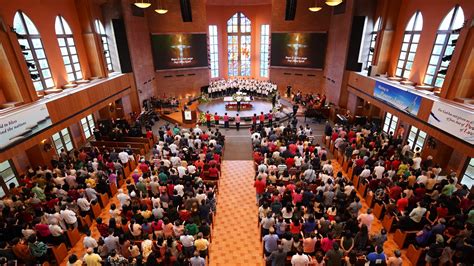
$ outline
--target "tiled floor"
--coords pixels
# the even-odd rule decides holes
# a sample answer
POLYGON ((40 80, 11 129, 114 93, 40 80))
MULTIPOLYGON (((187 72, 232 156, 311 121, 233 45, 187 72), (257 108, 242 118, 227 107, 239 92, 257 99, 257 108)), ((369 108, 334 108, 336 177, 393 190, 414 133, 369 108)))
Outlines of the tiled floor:
POLYGON ((253 187, 253 178, 254 174, 253 161, 227 160, 223 162, 222 171, 222 175, 220 180, 216 219, 214 227, 210 251, 210 265, 220 266, 237 265, 264 265, 262 254, 262 246, 259 237, 259 232, 257 216, 258 214, 258 207, 256 206, 255 191, 253 187))

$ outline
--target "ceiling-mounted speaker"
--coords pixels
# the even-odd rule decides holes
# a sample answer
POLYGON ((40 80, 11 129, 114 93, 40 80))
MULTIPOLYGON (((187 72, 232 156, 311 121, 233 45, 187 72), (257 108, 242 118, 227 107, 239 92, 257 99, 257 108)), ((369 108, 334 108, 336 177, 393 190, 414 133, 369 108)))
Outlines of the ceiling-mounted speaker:
POLYGON ((289 21, 290 20, 294 20, 295 18, 297 6, 297 0, 286 0, 286 5, 285 20, 289 21))
POLYGON ((191 1, 189 0, 180 0, 181 13, 183 22, 192 22, 192 18, 191 1))

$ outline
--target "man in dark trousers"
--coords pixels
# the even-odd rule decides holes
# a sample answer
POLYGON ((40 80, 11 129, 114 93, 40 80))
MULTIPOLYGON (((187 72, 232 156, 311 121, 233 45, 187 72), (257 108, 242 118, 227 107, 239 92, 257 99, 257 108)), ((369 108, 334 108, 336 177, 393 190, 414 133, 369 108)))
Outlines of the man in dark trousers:
POLYGON ((300 107, 296 104, 294 104, 293 107, 293 117, 295 117, 299 108, 300 107))
POLYGON ((282 245, 279 245, 277 250, 274 251, 266 258, 267 262, 271 262, 271 266, 284 266, 286 262, 287 252, 284 251, 282 245))

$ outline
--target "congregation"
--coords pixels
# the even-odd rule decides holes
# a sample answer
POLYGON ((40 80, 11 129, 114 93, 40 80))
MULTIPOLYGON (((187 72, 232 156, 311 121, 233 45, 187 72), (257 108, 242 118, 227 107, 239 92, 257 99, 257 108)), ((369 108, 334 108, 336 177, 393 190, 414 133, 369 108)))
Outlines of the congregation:
POLYGON ((167 125, 160 128, 158 141, 152 150, 150 158, 138 155, 131 156, 127 153, 93 147, 62 154, 52 168, 44 167, 30 168, 20 179, 20 185, 10 184, 11 193, 0 201, 1 216, 0 221, 1 230, 0 253, 1 263, 9 265, 25 264, 32 265, 52 260, 51 248, 64 243, 68 243, 70 230, 81 229, 86 235, 82 242, 87 253, 82 257, 72 253, 68 258, 67 265, 205 265, 211 236, 212 217, 216 210, 217 183, 225 137, 217 130, 202 130, 198 127, 189 130, 167 125), (95 226, 99 233, 96 237, 83 220, 93 215, 92 208, 101 201, 102 194, 111 193, 108 187, 116 187, 118 204, 112 203, 105 219, 95 214, 95 226), (123 168, 129 163, 129 159, 136 160, 139 166, 121 187, 124 180, 123 168))
POLYGON ((403 234, 411 234, 403 244, 412 244, 415 248, 423 250, 424 260, 429 265, 472 265, 473 261, 469 255, 473 250, 474 239, 472 233, 474 222, 473 198, 465 185, 459 184, 456 174, 440 168, 431 155, 422 161, 420 148, 411 153, 409 143, 404 143, 397 133, 386 134, 372 124, 347 126, 333 125, 326 123, 323 141, 334 144, 334 153, 343 157, 348 166, 351 177, 342 172, 342 166, 329 158, 329 151, 314 140, 310 126, 286 125, 260 126, 252 133, 253 155, 256 172, 254 183, 265 258, 272 265, 284 265, 290 261, 292 265, 362 265, 403 265, 401 250, 395 250, 389 255, 384 252, 384 245, 389 234, 396 229, 403 234), (381 218, 380 214, 374 215, 373 205, 381 208, 386 216, 394 221, 389 228, 376 231, 371 229, 373 221, 381 218), (362 212, 361 199, 366 196, 372 199, 367 210, 362 212))

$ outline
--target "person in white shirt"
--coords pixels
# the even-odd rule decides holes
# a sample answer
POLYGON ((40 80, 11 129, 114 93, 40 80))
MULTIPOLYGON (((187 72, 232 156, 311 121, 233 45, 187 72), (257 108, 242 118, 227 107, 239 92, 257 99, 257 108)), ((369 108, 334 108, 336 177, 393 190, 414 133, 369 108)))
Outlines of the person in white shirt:
POLYGON ((421 163, 422 159, 418 153, 417 152, 412 160, 413 161, 412 168, 415 170, 417 170, 421 168, 421 163))
POLYGON ((404 156, 408 156, 408 152, 410 151, 411 147, 409 142, 407 142, 405 146, 403 146, 401 153, 404 156))
POLYGON ((127 205, 129 204, 131 199, 129 195, 125 194, 122 189, 120 189, 118 190, 117 199, 118 199, 120 204, 120 209, 123 205, 127 205))
POLYGON ((372 210, 370 207, 368 210, 367 208, 367 213, 363 213, 358 216, 357 219, 359 222, 359 226, 366 225, 369 231, 370 231, 372 222, 374 221, 374 215, 372 214, 372 210))
POLYGON ((184 186, 180 183, 174 186, 174 190, 176 190, 178 195, 183 196, 184 196, 184 186))
POLYGON ((363 170, 359 176, 361 178, 366 178, 370 176, 371 172, 369 168, 369 166, 366 166, 364 170, 363 170))
POLYGON ((129 154, 124 150, 118 154, 118 156, 122 164, 127 164, 129 160, 129 154))
POLYGON ((328 160, 328 162, 324 165, 322 169, 323 171, 329 173, 327 174, 332 175, 333 171, 333 167, 330 160, 328 160))
POLYGON ((377 178, 377 179, 381 179, 383 176, 384 170, 385 172, 385 167, 380 164, 378 164, 378 165, 374 167, 374 172, 377 178))
POLYGON ((422 171, 421 175, 417 177, 416 181, 418 184, 422 184, 426 185, 426 184, 428 180, 428 176, 427 176, 425 171, 422 171))
POLYGON ((60 213, 60 216, 61 218, 65 223, 68 228, 73 228, 77 227, 77 220, 76 213, 66 208, 66 206, 62 206, 60 213))
POLYGON ((91 201, 97 201, 99 193, 93 188, 92 188, 90 184, 88 182, 87 187, 85 190, 85 194, 86 192, 87 198, 91 201))
POLYGON ((96 240, 92 236, 91 238, 91 234, 90 230, 87 230, 86 235, 83 240, 83 244, 86 249, 88 248, 92 248, 94 249, 98 247, 98 244, 96 240))
POLYGON ((297 254, 293 255, 291 259, 291 262, 292 266, 305 266, 309 265, 312 260, 311 261, 311 257, 305 254, 304 255, 301 249, 299 250, 298 250, 297 254))
POLYGON ((79 207, 81 212, 81 216, 83 216, 84 217, 90 210, 91 203, 87 200, 85 193, 82 197, 77 199, 77 204, 79 207))

